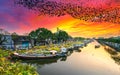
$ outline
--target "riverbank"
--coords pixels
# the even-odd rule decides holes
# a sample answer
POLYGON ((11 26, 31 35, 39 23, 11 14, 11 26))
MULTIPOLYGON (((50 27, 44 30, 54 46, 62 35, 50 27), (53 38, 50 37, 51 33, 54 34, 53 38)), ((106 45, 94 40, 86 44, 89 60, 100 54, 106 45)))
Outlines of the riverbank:
POLYGON ((31 66, 33 65, 21 64, 19 61, 15 62, 11 61, 9 55, 14 51, 4 50, 0 49, 0 75, 38 75, 38 73, 36 71, 35 67, 31 66))
MULTIPOLYGON (((118 52, 114 49, 110 47, 108 47, 107 46, 106 51, 110 53, 112 58, 114 59, 116 63, 120 65, 120 52, 118 52)), ((106 47, 106 46, 105 45, 105 47, 106 47)))
POLYGON ((120 65, 120 53, 117 49, 116 51, 116 47, 115 49, 114 47, 109 45, 104 42, 98 41, 100 43, 104 46, 104 48, 107 52, 111 54, 111 58, 113 58, 114 59, 116 63, 120 65))
MULTIPOLYGON (((100 44, 95 41, 94 41, 90 43, 85 47, 84 48, 80 48, 81 52, 77 52, 77 50, 69 51, 70 52, 71 52, 69 56, 65 57, 61 57, 60 59, 53 59, 55 60, 51 59, 42 61, 35 61, 32 63, 30 64, 36 65, 37 63, 37 70, 40 75, 119 75, 120 73, 119 67, 118 64, 116 64, 112 58, 111 58, 109 53, 105 51, 103 46, 100 46, 100 48, 95 48, 95 45, 98 44, 100 44)), ((27 62, 22 62, 24 63, 28 63, 28 65, 31 61, 28 60, 27 62)))
POLYGON ((115 49, 115 50, 120 52, 120 44, 118 43, 108 42, 104 42, 105 44, 115 49))
POLYGON ((42 54, 40 53, 44 54, 48 54, 47 50, 48 51, 55 50, 59 52, 60 52, 60 49, 62 46, 68 48, 73 48, 71 47, 75 44, 80 45, 85 43, 82 41, 76 41, 74 42, 69 42, 58 44, 53 44, 41 46, 36 46, 28 50, 15 50, 17 51, 4 50, 0 49, 0 54, 1 52, 0 57, 0 75, 4 75, 2 74, 6 75, 10 75, 9 74, 13 75, 17 75, 21 74, 22 75, 38 75, 36 71, 35 67, 32 67, 34 66, 27 64, 29 65, 25 64, 22 64, 21 61, 16 59, 18 61, 13 62, 13 61, 7 59, 10 59, 10 55, 14 53, 15 52, 22 54, 23 53, 29 53, 27 54, 37 53, 42 54))
POLYGON ((43 54, 48 55, 46 54, 51 54, 51 51, 56 51, 57 53, 61 53, 61 48, 63 48, 63 47, 67 49, 67 51, 74 49, 79 49, 79 48, 84 46, 88 44, 87 43, 91 42, 90 41, 86 43, 83 41, 74 41, 72 42, 68 42, 56 44, 52 44, 39 46, 35 46, 32 48, 28 50, 17 50, 16 52, 19 54, 43 54))

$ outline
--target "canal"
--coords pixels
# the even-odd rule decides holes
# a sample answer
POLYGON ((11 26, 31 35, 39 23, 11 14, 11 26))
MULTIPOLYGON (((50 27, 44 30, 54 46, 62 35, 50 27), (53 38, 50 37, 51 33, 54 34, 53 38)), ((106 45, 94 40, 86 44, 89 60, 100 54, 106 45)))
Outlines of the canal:
POLYGON ((100 46, 100 48, 95 48, 96 43, 97 44, 99 44, 95 41, 91 43, 86 46, 87 47, 81 48, 81 52, 77 51, 72 51, 68 53, 70 54, 66 57, 62 58, 57 59, 59 58, 54 59, 44 60, 28 61, 26 62, 29 63, 37 67, 37 72, 41 75, 120 75, 120 66, 117 64, 115 62, 110 56, 110 54, 105 51, 103 46, 100 46))

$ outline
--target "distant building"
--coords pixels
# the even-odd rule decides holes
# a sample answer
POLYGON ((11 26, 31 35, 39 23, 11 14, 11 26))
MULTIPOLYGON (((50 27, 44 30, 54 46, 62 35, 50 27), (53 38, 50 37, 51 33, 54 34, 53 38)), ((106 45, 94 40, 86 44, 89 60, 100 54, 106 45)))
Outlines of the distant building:
POLYGON ((5 40, 2 44, 1 46, 5 49, 14 49, 14 43, 12 39, 11 35, 3 35, 5 39, 5 40))
POLYGON ((27 37, 28 34, 26 32, 25 36, 18 36, 18 38, 16 42, 15 43, 12 39, 12 37, 9 32, 5 31, 4 29, 0 29, 0 34, 2 34, 2 36, 1 40, 5 38, 5 41, 1 42, 0 48, 1 47, 5 49, 12 50, 18 49, 16 50, 27 49, 28 49, 32 47, 31 44, 30 38, 29 40, 27 37))
POLYGON ((19 36, 19 38, 17 42, 15 42, 16 46, 16 49, 19 50, 24 49, 28 49, 32 47, 30 40, 26 37, 28 36, 19 36))
POLYGON ((5 39, 6 40, 2 43, 1 47, 2 45, 2 48, 10 50, 13 50, 18 49, 16 50, 28 49, 32 47, 29 39, 25 36, 19 36, 19 40, 18 38, 17 42, 14 42, 12 39, 11 35, 3 35, 5 39))

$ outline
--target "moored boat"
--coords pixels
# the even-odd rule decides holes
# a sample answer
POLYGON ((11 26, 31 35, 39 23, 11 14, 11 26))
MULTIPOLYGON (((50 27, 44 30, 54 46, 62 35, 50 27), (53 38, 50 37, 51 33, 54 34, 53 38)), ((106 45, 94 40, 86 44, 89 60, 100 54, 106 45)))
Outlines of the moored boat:
POLYGON ((99 48, 101 46, 99 45, 95 45, 95 48, 99 48))
POLYGON ((68 55, 65 53, 59 53, 55 55, 58 57, 66 57, 68 55))
POLYGON ((46 54, 23 54, 13 53, 12 57, 14 58, 21 59, 27 59, 31 60, 38 59, 47 59, 56 57, 56 55, 48 54, 44 55, 46 54))
POLYGON ((63 47, 61 49, 61 53, 67 53, 68 52, 67 48, 63 47))

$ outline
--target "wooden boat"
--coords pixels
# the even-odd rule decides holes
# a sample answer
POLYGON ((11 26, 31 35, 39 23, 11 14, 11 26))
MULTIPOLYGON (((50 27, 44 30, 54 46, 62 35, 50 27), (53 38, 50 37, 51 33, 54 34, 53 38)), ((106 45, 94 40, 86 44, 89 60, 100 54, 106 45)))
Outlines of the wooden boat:
POLYGON ((65 53, 59 53, 55 55, 58 57, 66 57, 68 55, 65 53))
POLYGON ((26 54, 23 54, 13 53, 12 57, 14 58, 21 59, 27 59, 31 60, 38 59, 48 59, 56 57, 56 55, 49 54, 45 55, 41 54, 28 54, 30 55, 26 54))
POLYGON ((99 48, 101 46, 99 45, 95 45, 95 48, 99 48))

